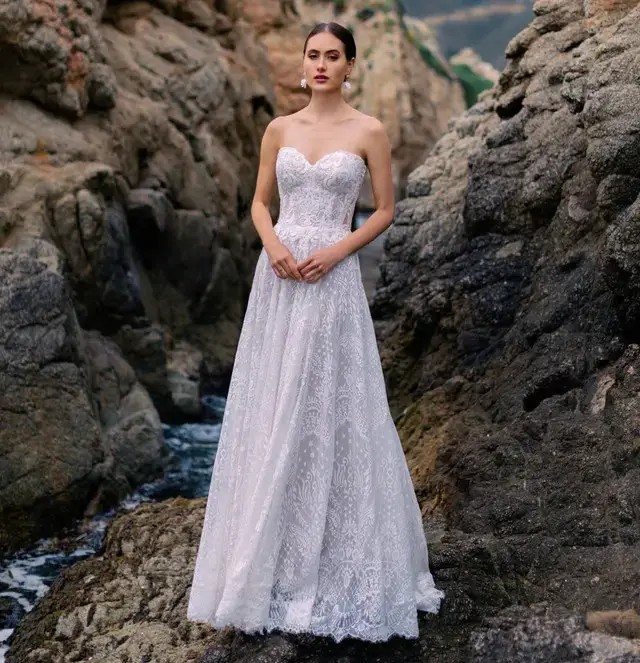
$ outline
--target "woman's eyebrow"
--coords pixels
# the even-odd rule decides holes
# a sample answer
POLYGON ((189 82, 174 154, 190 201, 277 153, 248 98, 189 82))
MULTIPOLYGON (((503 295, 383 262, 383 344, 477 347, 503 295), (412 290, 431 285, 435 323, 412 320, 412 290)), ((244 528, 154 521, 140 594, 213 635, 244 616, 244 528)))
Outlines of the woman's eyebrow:
MULTIPOLYGON (((328 49, 326 52, 328 53, 333 52, 340 54, 338 49, 328 49)), ((308 52, 319 52, 319 50, 314 48, 308 50, 308 52)))

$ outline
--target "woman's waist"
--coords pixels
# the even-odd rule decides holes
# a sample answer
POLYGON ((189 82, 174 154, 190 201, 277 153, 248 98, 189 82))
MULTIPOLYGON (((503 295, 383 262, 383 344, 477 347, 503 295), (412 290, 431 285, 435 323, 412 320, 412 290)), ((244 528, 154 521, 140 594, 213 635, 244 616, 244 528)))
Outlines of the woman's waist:
POLYGON ((347 236, 351 233, 351 227, 344 224, 316 223, 297 223, 284 219, 279 219, 274 228, 277 234, 281 233, 305 235, 316 235, 329 238, 339 238, 347 236))

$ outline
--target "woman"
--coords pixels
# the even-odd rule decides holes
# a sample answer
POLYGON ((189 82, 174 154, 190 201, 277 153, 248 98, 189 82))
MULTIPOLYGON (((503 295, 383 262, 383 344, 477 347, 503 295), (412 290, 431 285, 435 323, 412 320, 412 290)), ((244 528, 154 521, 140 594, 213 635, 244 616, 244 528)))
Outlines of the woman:
POLYGON ((252 215, 263 245, 256 268, 238 345, 213 472, 188 607, 188 618, 220 627, 231 624, 251 634, 276 629, 330 636, 338 642, 347 636, 380 642, 393 636, 418 637, 417 609, 438 613, 443 591, 436 589, 428 564, 428 554, 421 516, 400 441, 389 410, 377 344, 356 252, 391 225, 394 207, 389 142, 381 122, 350 107, 340 92, 354 65, 356 51, 352 33, 337 23, 319 23, 304 41, 302 86, 311 86, 311 102, 299 112, 272 120, 264 133, 252 215), (362 227, 351 233, 351 220, 366 169, 370 173, 377 209, 362 227), (275 181, 280 193, 280 215, 274 227, 268 209, 275 181))

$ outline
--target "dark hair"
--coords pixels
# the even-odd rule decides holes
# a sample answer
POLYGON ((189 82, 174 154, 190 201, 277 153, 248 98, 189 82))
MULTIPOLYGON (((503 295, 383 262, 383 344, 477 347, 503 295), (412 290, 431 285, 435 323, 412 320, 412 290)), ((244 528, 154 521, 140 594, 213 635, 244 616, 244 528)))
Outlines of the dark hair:
POLYGON ((356 44, 352 33, 350 30, 338 23, 331 21, 318 23, 309 33, 304 43, 303 54, 306 52, 308 40, 313 36, 322 32, 329 32, 343 42, 345 49, 345 53, 347 62, 356 56, 356 44))

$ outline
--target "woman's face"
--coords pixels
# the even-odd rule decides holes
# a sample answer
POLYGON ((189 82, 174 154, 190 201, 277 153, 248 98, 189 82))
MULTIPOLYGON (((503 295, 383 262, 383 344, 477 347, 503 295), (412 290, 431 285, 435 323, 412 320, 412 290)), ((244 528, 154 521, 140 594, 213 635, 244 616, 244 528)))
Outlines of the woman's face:
POLYGON ((353 62, 347 62, 343 42, 329 32, 321 32, 309 38, 303 60, 303 71, 308 85, 315 90, 332 90, 339 89, 345 79, 345 75, 351 72, 353 62))

